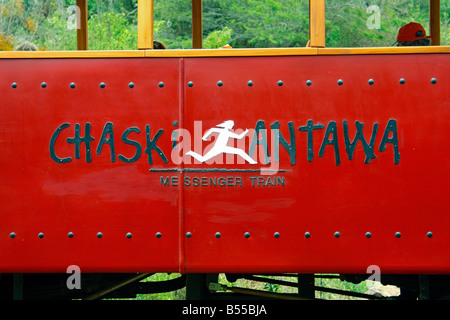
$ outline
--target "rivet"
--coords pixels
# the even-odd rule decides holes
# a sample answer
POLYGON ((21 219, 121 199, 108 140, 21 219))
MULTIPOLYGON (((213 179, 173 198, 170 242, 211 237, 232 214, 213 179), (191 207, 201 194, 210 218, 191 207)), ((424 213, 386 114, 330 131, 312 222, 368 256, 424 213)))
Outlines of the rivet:
POLYGON ((38 234, 38 237, 42 239, 44 236, 44 234, 42 232, 38 234))
POLYGON ((396 232, 395 235, 396 238, 400 238, 401 237, 401 233, 400 232, 396 232))
POLYGON ((68 235, 69 238, 73 238, 74 235, 73 232, 69 232, 68 235))
POLYGON ((217 84, 219 87, 223 86, 223 81, 220 81, 220 79, 217 83, 217 84))
POLYGON ((310 233, 309 232, 305 232, 304 236, 306 237, 304 238, 310 238, 310 233))
POLYGON ((193 87, 193 85, 194 85, 192 81, 189 81, 188 84, 189 87, 193 87))
POLYGON ((283 82, 284 81, 280 80, 277 82, 278 86, 283 86, 283 82))
POLYGON ((42 82, 41 85, 42 88, 46 88, 47 86, 48 85, 44 82, 42 82))
POLYGON ((427 235, 428 238, 430 238, 434 235, 433 234, 432 232, 428 232, 427 235))
POLYGON ((249 238, 250 237, 250 233, 249 232, 245 232, 244 236, 246 237, 244 238, 249 238))
POLYGON ((249 85, 247 86, 251 86, 249 87, 253 86, 253 81, 249 80, 247 84, 249 85))
POLYGON ((340 237, 340 233, 339 232, 335 232, 334 235, 335 238, 339 238, 340 237))
POLYGON ((280 233, 279 232, 275 232, 274 235, 275 238, 279 238, 280 237, 280 233))
POLYGON ((343 81, 344 80, 340 79, 337 81, 338 85, 343 85, 343 81))
POLYGON ((164 86, 164 82, 159 82, 158 86, 161 88, 165 87, 164 86))
POLYGON ((216 232, 215 235, 216 238, 220 238, 221 236, 220 232, 216 232))
POLYGON ((9 236, 11 237, 9 238, 15 238, 16 236, 17 235, 13 232, 11 232, 9 236))
POLYGON ((128 88, 134 88, 134 86, 135 86, 133 82, 130 82, 128 86, 130 87, 128 88))
POLYGON ((98 232, 97 235, 98 238, 102 238, 102 236, 103 236, 101 232, 98 232))
POLYGON ((172 123, 174 127, 178 126, 178 121, 174 120, 176 121, 172 121, 174 122, 172 123))
POLYGON ((399 82, 401 83, 399 84, 405 84, 406 80, 403 78, 401 78, 399 82))
POLYGON ((374 80, 373 79, 369 79, 368 83, 369 85, 373 85, 374 84, 374 80))
POLYGON ((436 84, 437 83, 437 79, 436 78, 432 78, 431 81, 432 84, 436 84))
POLYGON ((132 238, 132 235, 129 231, 126 235, 126 236, 128 239, 132 238))
POLYGON ((100 88, 105 88, 106 86, 107 85, 103 82, 100 83, 100 88))
POLYGON ((311 80, 307 80, 306 83, 307 86, 311 86, 312 85, 312 81, 311 80))
POLYGON ((163 235, 159 232, 157 232, 155 236, 158 238, 161 238, 162 236, 163 235))
POLYGON ((366 232, 365 236, 367 237, 365 238, 371 238, 371 233, 370 232, 366 232))
POLYGON ((187 238, 191 238, 192 235, 191 232, 187 232, 186 235, 187 238))
POLYGON ((73 82, 71 83, 70 83, 69 87, 70 85, 70 88, 74 89, 76 86, 77 85, 73 82))
POLYGON ((13 82, 11 86, 13 87, 11 88, 15 88, 13 89, 17 88, 17 83, 15 82, 13 82))

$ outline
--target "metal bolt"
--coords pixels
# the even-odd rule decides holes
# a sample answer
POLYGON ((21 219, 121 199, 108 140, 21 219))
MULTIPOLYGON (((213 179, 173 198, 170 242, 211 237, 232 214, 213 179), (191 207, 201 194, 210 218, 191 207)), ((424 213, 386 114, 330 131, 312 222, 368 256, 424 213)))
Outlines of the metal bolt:
POLYGON ((339 232, 335 232, 334 235, 335 238, 339 238, 340 237, 340 233, 339 232))
POLYGON ((396 238, 400 238, 401 237, 401 233, 400 232, 396 232, 395 235, 396 238))
POLYGON ((174 127, 178 126, 178 121, 174 120, 176 121, 172 121, 174 122, 172 123, 174 127))
POLYGON ((253 81, 249 80, 247 84, 249 85, 247 86, 251 86, 249 87, 253 86, 253 81))
POLYGON ((161 88, 165 87, 164 86, 164 82, 159 82, 158 86, 161 88))
POLYGON ((98 232, 97 235, 98 238, 102 238, 102 236, 103 236, 101 232, 98 232))
POLYGON ((428 238, 430 238, 434 235, 433 234, 432 232, 428 232, 427 235, 428 238))
POLYGON ((436 84, 437 83, 437 79, 436 78, 432 78, 431 81, 432 84, 436 84))
POLYGON ((161 238, 162 236, 163 235, 159 232, 157 232, 156 235, 157 238, 161 238))
POLYGON ((189 87, 193 87, 193 85, 194 85, 192 81, 189 81, 188 84, 189 87))
POLYGON ((130 87, 128 88, 134 88, 134 86, 135 86, 133 82, 130 82, 128 86, 130 87))
POLYGON ((277 84, 279 85, 277 86, 283 86, 283 81, 281 80, 279 80, 277 84))
POLYGON ((71 83, 70 83, 69 87, 70 85, 70 88, 74 89, 76 86, 77 85, 73 82, 71 83))
POLYGON ((216 232, 215 235, 216 238, 220 238, 221 236, 220 232, 216 232))
POLYGON ((107 85, 103 82, 100 83, 100 88, 105 88, 106 86, 107 85))
POLYGON ((401 78, 399 82, 401 83, 399 84, 405 84, 406 80, 403 78, 401 78))
POLYGON ((304 238, 310 238, 310 233, 309 232, 305 232, 304 236, 306 237, 304 238))
POLYGON ((15 88, 14 89, 18 87, 16 86, 18 86, 16 82, 13 82, 11 86, 13 87, 11 88, 15 88))
POLYGON ((279 238, 280 237, 280 233, 279 232, 275 232, 274 235, 275 238, 279 238))
POLYGON ((312 81, 311 80, 307 80, 306 83, 307 86, 311 86, 312 85, 312 81))
POLYGON ((44 236, 44 234, 42 232, 38 234, 38 237, 42 239, 44 236))
POLYGON ((368 82, 369 85, 373 85, 374 84, 374 80, 372 79, 371 78, 368 82))
POLYGON ((191 238, 192 235, 191 232, 187 232, 186 235, 187 238, 191 238))
POLYGON ((220 81, 220 79, 217 83, 217 84, 219 87, 223 86, 223 81, 220 81))
POLYGON ((69 238, 73 238, 74 235, 73 232, 69 232, 68 235, 69 238))
POLYGON ((244 236, 246 237, 244 238, 249 238, 250 237, 250 233, 249 232, 245 232, 244 236))
POLYGON ((15 238, 16 236, 17 235, 13 232, 10 233, 10 238, 15 238))
POLYGON ((42 88, 46 88, 47 86, 48 85, 44 82, 42 82, 41 85, 42 88))
POLYGON ((338 85, 343 85, 343 81, 344 80, 340 79, 337 81, 338 85))
POLYGON ((371 238, 371 233, 370 232, 366 232, 365 236, 367 237, 365 238, 371 238))

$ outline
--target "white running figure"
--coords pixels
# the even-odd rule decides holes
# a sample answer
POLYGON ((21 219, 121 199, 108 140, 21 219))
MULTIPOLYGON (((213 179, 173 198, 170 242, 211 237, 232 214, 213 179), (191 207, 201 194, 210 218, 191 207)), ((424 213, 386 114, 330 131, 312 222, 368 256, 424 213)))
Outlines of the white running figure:
POLYGON ((239 155, 251 164, 255 164, 258 163, 242 150, 227 145, 230 138, 241 139, 245 137, 248 133, 248 129, 240 135, 234 133, 230 131, 234 126, 234 121, 229 120, 215 126, 219 128, 212 128, 208 130, 205 134, 202 139, 204 141, 213 133, 217 133, 219 134, 213 147, 203 156, 191 151, 188 152, 185 154, 191 156, 200 162, 204 162, 213 158, 218 155, 223 153, 239 155))

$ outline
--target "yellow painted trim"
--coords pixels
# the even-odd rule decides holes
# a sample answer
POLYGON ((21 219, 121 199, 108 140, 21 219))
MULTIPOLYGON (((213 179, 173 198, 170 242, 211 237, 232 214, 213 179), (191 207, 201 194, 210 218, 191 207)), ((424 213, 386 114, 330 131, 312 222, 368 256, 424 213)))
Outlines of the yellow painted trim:
POLYGON ((143 50, 121 51, 40 51, 36 52, 31 51, 27 52, 15 51, 0 51, 0 59, 44 58, 123 58, 144 57, 155 58, 172 57, 176 58, 183 57, 207 57, 270 56, 290 56, 313 55, 353 55, 376 54, 398 54, 437 53, 450 53, 450 46, 431 46, 429 47, 390 47, 368 48, 281 48, 247 49, 197 49, 175 50, 143 50))
POLYGON ((318 55, 350 55, 373 54, 408 54, 431 53, 450 53, 450 46, 428 46, 424 47, 385 47, 363 48, 318 48, 318 55))
POLYGON ((0 51, 0 59, 4 58, 8 59, 41 58, 105 58, 140 57, 145 57, 145 51, 137 50, 135 51, 36 51, 27 51, 29 52, 21 51, 0 51))
POLYGON ((310 47, 316 47, 321 48, 325 47, 325 4, 325 0, 310 0, 310 11, 309 15, 310 19, 310 47))
POLYGON ((154 11, 154 0, 138 0, 138 49, 153 49, 154 45, 153 44, 153 31, 154 25, 153 27, 154 11))
POLYGON ((200 49, 178 50, 146 50, 146 57, 225 57, 248 56, 277 56, 300 55, 317 55, 317 49, 313 48, 272 48, 268 49, 200 49))

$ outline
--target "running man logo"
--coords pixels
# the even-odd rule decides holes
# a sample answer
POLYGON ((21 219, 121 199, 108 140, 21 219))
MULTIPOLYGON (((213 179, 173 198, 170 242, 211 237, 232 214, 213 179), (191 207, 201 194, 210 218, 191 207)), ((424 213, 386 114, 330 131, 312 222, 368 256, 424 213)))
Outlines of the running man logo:
POLYGON ((213 147, 203 156, 196 153, 192 151, 188 151, 186 155, 190 156, 203 163, 221 154, 228 154, 237 155, 241 157, 251 164, 256 164, 257 162, 241 149, 235 148, 227 145, 230 138, 242 140, 248 133, 248 128, 243 133, 239 135, 231 131, 234 126, 234 121, 229 120, 215 126, 218 128, 212 128, 208 130, 202 138, 203 141, 207 141, 207 138, 213 133, 218 133, 218 136, 213 147))

